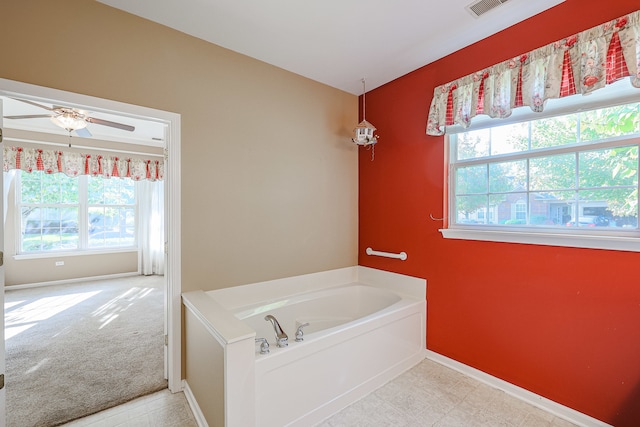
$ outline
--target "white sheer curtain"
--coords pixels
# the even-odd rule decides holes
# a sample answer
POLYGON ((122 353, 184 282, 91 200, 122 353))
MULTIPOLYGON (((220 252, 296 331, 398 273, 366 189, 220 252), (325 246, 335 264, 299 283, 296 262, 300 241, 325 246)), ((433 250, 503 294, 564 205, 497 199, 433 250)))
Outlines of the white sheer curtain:
POLYGON ((3 205, 4 209, 3 216, 3 222, 6 227, 6 221, 8 206, 8 196, 10 188, 15 176, 15 170, 11 170, 7 172, 3 172, 4 176, 3 183, 3 200, 4 204, 3 205))
POLYGON ((164 275, 164 188, 163 181, 153 181, 145 180, 136 182, 137 187, 138 205, 138 229, 139 263, 142 275, 148 275, 155 274, 164 275))

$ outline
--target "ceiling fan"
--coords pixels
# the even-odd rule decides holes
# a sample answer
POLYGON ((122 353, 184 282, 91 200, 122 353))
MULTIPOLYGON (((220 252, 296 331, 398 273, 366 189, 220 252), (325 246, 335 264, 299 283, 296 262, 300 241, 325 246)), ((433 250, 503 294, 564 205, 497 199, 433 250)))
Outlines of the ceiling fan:
POLYGON ((4 116, 5 119, 22 119, 45 118, 49 118, 53 123, 69 132, 75 131, 78 136, 85 137, 91 137, 92 135, 86 127, 89 123, 111 127, 131 132, 135 130, 134 126, 101 119, 89 116, 83 111, 69 107, 55 106, 50 107, 28 100, 13 98, 12 99, 22 102, 50 111, 50 114, 36 114, 26 115, 4 116))

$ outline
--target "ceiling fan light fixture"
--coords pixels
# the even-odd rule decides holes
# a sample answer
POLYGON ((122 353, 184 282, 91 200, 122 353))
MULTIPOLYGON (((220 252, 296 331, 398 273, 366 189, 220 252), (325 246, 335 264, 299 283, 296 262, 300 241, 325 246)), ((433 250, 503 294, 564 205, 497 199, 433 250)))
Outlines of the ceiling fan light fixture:
POLYGON ((60 114, 51 117, 51 121, 58 126, 68 131, 72 131, 80 129, 87 127, 87 123, 82 115, 72 111, 67 111, 60 114))

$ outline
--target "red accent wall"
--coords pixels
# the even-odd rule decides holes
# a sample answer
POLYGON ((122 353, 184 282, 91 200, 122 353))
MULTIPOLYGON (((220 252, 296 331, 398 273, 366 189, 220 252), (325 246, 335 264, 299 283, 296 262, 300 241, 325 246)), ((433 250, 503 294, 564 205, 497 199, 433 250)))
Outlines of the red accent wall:
POLYGON ((359 148, 359 265, 427 278, 427 348, 616 426, 640 426, 640 253, 444 239, 438 230, 443 222, 430 219, 443 217, 444 138, 425 136, 428 110, 435 87, 494 64, 633 11, 639 8, 638 0, 568 0, 560 5, 367 93, 367 119, 377 127, 380 137, 373 162, 369 149, 359 148), (406 261, 368 256, 364 252, 369 245, 377 250, 409 253, 406 261))

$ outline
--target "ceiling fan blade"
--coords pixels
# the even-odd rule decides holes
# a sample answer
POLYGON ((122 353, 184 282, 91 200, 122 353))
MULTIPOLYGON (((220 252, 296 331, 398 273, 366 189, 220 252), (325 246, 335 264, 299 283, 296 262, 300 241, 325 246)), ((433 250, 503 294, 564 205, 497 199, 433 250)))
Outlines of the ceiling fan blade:
POLYGON ((76 129, 75 132, 77 135, 77 136, 89 138, 90 137, 92 137, 92 135, 88 129, 86 128, 82 128, 80 129, 76 129))
POLYGON ((85 120, 89 123, 90 123, 107 126, 116 128, 128 131, 134 131, 136 127, 129 125, 123 124, 96 118, 90 117, 86 117, 85 120))
POLYGON ((55 110, 51 108, 41 104, 28 100, 21 99, 17 98, 11 98, 13 99, 22 102, 26 103, 45 109, 49 111, 53 111, 55 110))
POLYGON ((52 116, 50 115, 18 115, 14 116, 4 116, 5 119, 24 119, 43 118, 49 118, 52 116))

